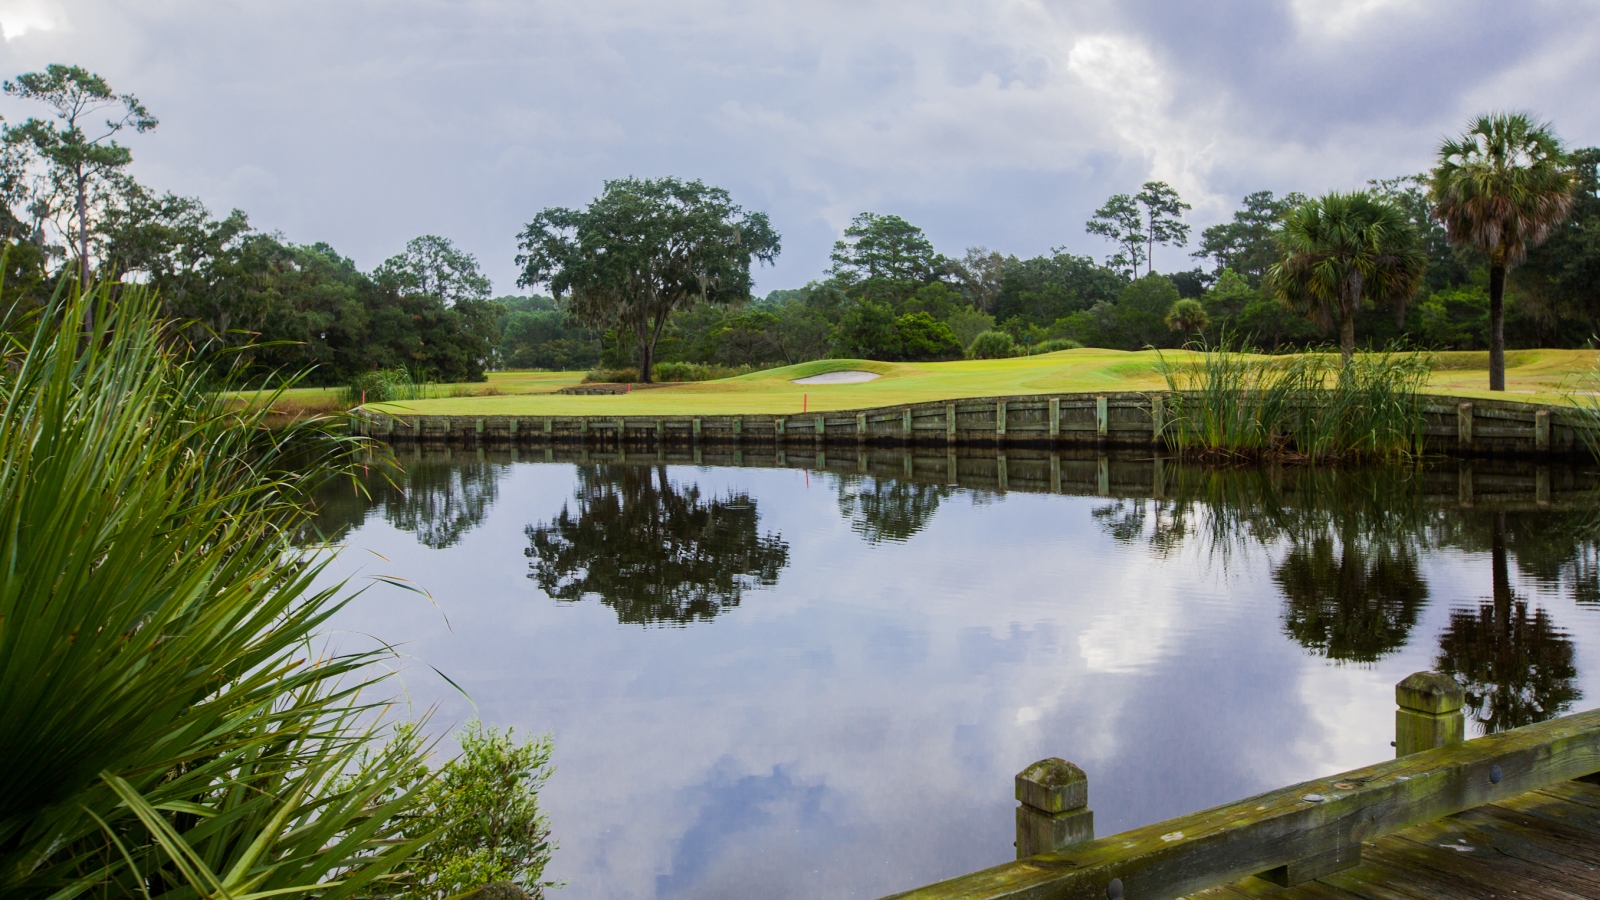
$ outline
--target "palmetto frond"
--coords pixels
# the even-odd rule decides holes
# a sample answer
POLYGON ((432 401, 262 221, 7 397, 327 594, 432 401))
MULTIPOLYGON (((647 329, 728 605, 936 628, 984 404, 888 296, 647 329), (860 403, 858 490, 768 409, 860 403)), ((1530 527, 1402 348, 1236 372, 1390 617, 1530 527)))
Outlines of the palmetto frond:
POLYGON ((1405 304, 1420 285, 1427 263, 1415 228, 1400 207, 1366 192, 1334 193, 1304 204, 1286 214, 1279 240, 1283 260, 1268 271, 1274 291, 1283 303, 1325 324, 1347 323, 1364 302, 1379 305, 1405 304))
POLYGON ((1473 247, 1487 255, 1492 265, 1512 266, 1524 260, 1528 249, 1543 242, 1570 211, 1574 181, 1567 159, 1550 126, 1523 114, 1501 114, 1480 115, 1463 135, 1442 143, 1429 190, 1435 217, 1444 226, 1452 242, 1473 247))

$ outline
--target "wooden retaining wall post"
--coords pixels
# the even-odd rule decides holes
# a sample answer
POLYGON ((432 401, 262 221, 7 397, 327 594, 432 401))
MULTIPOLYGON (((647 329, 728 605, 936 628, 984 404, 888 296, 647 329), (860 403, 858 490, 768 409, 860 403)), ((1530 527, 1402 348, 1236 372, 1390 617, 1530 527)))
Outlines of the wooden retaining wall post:
POLYGON ((1546 409, 1540 409, 1534 413, 1534 438, 1536 451, 1542 453, 1550 451, 1550 411, 1546 409))
POLYGON ((1469 402, 1463 402, 1458 405, 1458 450, 1465 451, 1472 447, 1473 439, 1473 404, 1469 402))
POLYGON ((1102 439, 1108 437, 1108 398, 1102 394, 1095 397, 1096 421, 1097 436, 1102 439))
POLYGON ((819 416, 815 419, 814 434, 814 442, 821 443, 825 441, 826 433, 825 417, 819 416))
POLYGON ((1006 401, 1001 400, 996 403, 996 434, 997 440, 1003 440, 1006 433, 1006 401))
POLYGON ((856 416, 856 439, 858 444, 865 443, 867 436, 867 417, 865 413, 861 413, 856 416))
POLYGON ((1437 672, 1417 672, 1396 684, 1396 732, 1395 749, 1397 758, 1461 742, 1464 738, 1464 689, 1451 677, 1437 672))
POLYGON ((1054 442, 1059 439, 1060 431, 1060 397, 1052 397, 1049 401, 1049 436, 1052 442, 1054 442))
POLYGON ((946 419, 946 435, 947 443, 953 443, 956 439, 956 405, 952 403, 946 405, 945 413, 946 419))
POLYGON ((1155 393, 1151 398, 1152 433, 1151 442, 1156 443, 1161 441, 1164 424, 1164 395, 1155 393))
POLYGON ((702 425, 702 421, 699 417, 692 420, 692 436, 694 441, 698 442, 701 435, 702 425))
POLYGON ((1019 804, 1016 810, 1016 850, 1018 859, 1059 850, 1094 838, 1093 814, 1087 805, 1087 777, 1078 766, 1058 758, 1048 758, 1034 763, 1015 776, 1015 794, 1019 804))

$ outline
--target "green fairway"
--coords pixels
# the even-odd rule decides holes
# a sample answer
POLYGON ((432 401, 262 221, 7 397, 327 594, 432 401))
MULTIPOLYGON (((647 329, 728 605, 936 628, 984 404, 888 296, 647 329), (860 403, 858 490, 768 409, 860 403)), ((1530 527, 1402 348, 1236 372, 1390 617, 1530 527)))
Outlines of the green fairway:
MULTIPOLYGON (((556 388, 581 381, 581 373, 496 373, 487 385, 441 386, 438 398, 377 405, 371 408, 396 415, 685 415, 786 414, 891 406, 948 399, 1045 393, 1139 391, 1164 388, 1157 352, 1080 349, 1022 358, 926 363, 888 363, 858 360, 821 360, 717 381, 668 385, 617 395, 557 395, 556 388), (857 384, 799 385, 793 379, 852 369, 880 373, 876 380, 857 384), (448 396, 476 389, 476 396, 448 396)), ((1508 392, 1496 395, 1486 390, 1487 352, 1442 353, 1430 384, 1437 393, 1561 404, 1570 390, 1593 390, 1581 382, 1597 358, 1593 351, 1523 350, 1508 353, 1508 392)), ((1185 358, 1184 351, 1164 351, 1170 361, 1185 358)))

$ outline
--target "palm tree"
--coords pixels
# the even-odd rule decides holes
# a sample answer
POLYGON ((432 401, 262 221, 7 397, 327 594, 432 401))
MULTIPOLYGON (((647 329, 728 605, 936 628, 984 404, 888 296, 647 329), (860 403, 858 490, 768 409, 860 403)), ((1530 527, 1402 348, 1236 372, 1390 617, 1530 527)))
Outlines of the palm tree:
POLYGON ((1340 329, 1341 365, 1347 369, 1355 347, 1354 315, 1364 303, 1402 307, 1420 285, 1427 262, 1416 229, 1403 209, 1368 192, 1332 193, 1307 202, 1287 213, 1278 239, 1282 260, 1269 269, 1269 279, 1280 301, 1326 326, 1337 320, 1340 329))
POLYGON ((1444 226, 1451 241, 1486 254, 1489 267, 1490 320, 1490 390, 1505 390, 1504 293, 1507 270, 1524 259, 1529 248, 1542 243, 1565 218, 1572 204, 1574 180, 1563 149, 1548 124, 1537 123, 1524 113, 1481 115, 1463 135, 1440 145, 1438 165, 1431 174, 1430 195, 1434 217, 1444 226))
POLYGON ((1165 318, 1165 322, 1171 330, 1182 332, 1186 335, 1197 332, 1203 332, 1209 325, 1209 317, 1203 305, 1197 299, 1185 298, 1174 302, 1165 318))

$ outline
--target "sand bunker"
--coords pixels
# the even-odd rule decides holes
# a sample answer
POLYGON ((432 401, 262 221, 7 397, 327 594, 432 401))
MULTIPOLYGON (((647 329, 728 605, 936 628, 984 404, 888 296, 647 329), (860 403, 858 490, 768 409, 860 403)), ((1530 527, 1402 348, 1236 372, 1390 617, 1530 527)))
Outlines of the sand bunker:
POLYGON ((878 373, 855 370, 826 373, 793 380, 793 383, 803 385, 853 384, 867 382, 881 377, 878 373))

